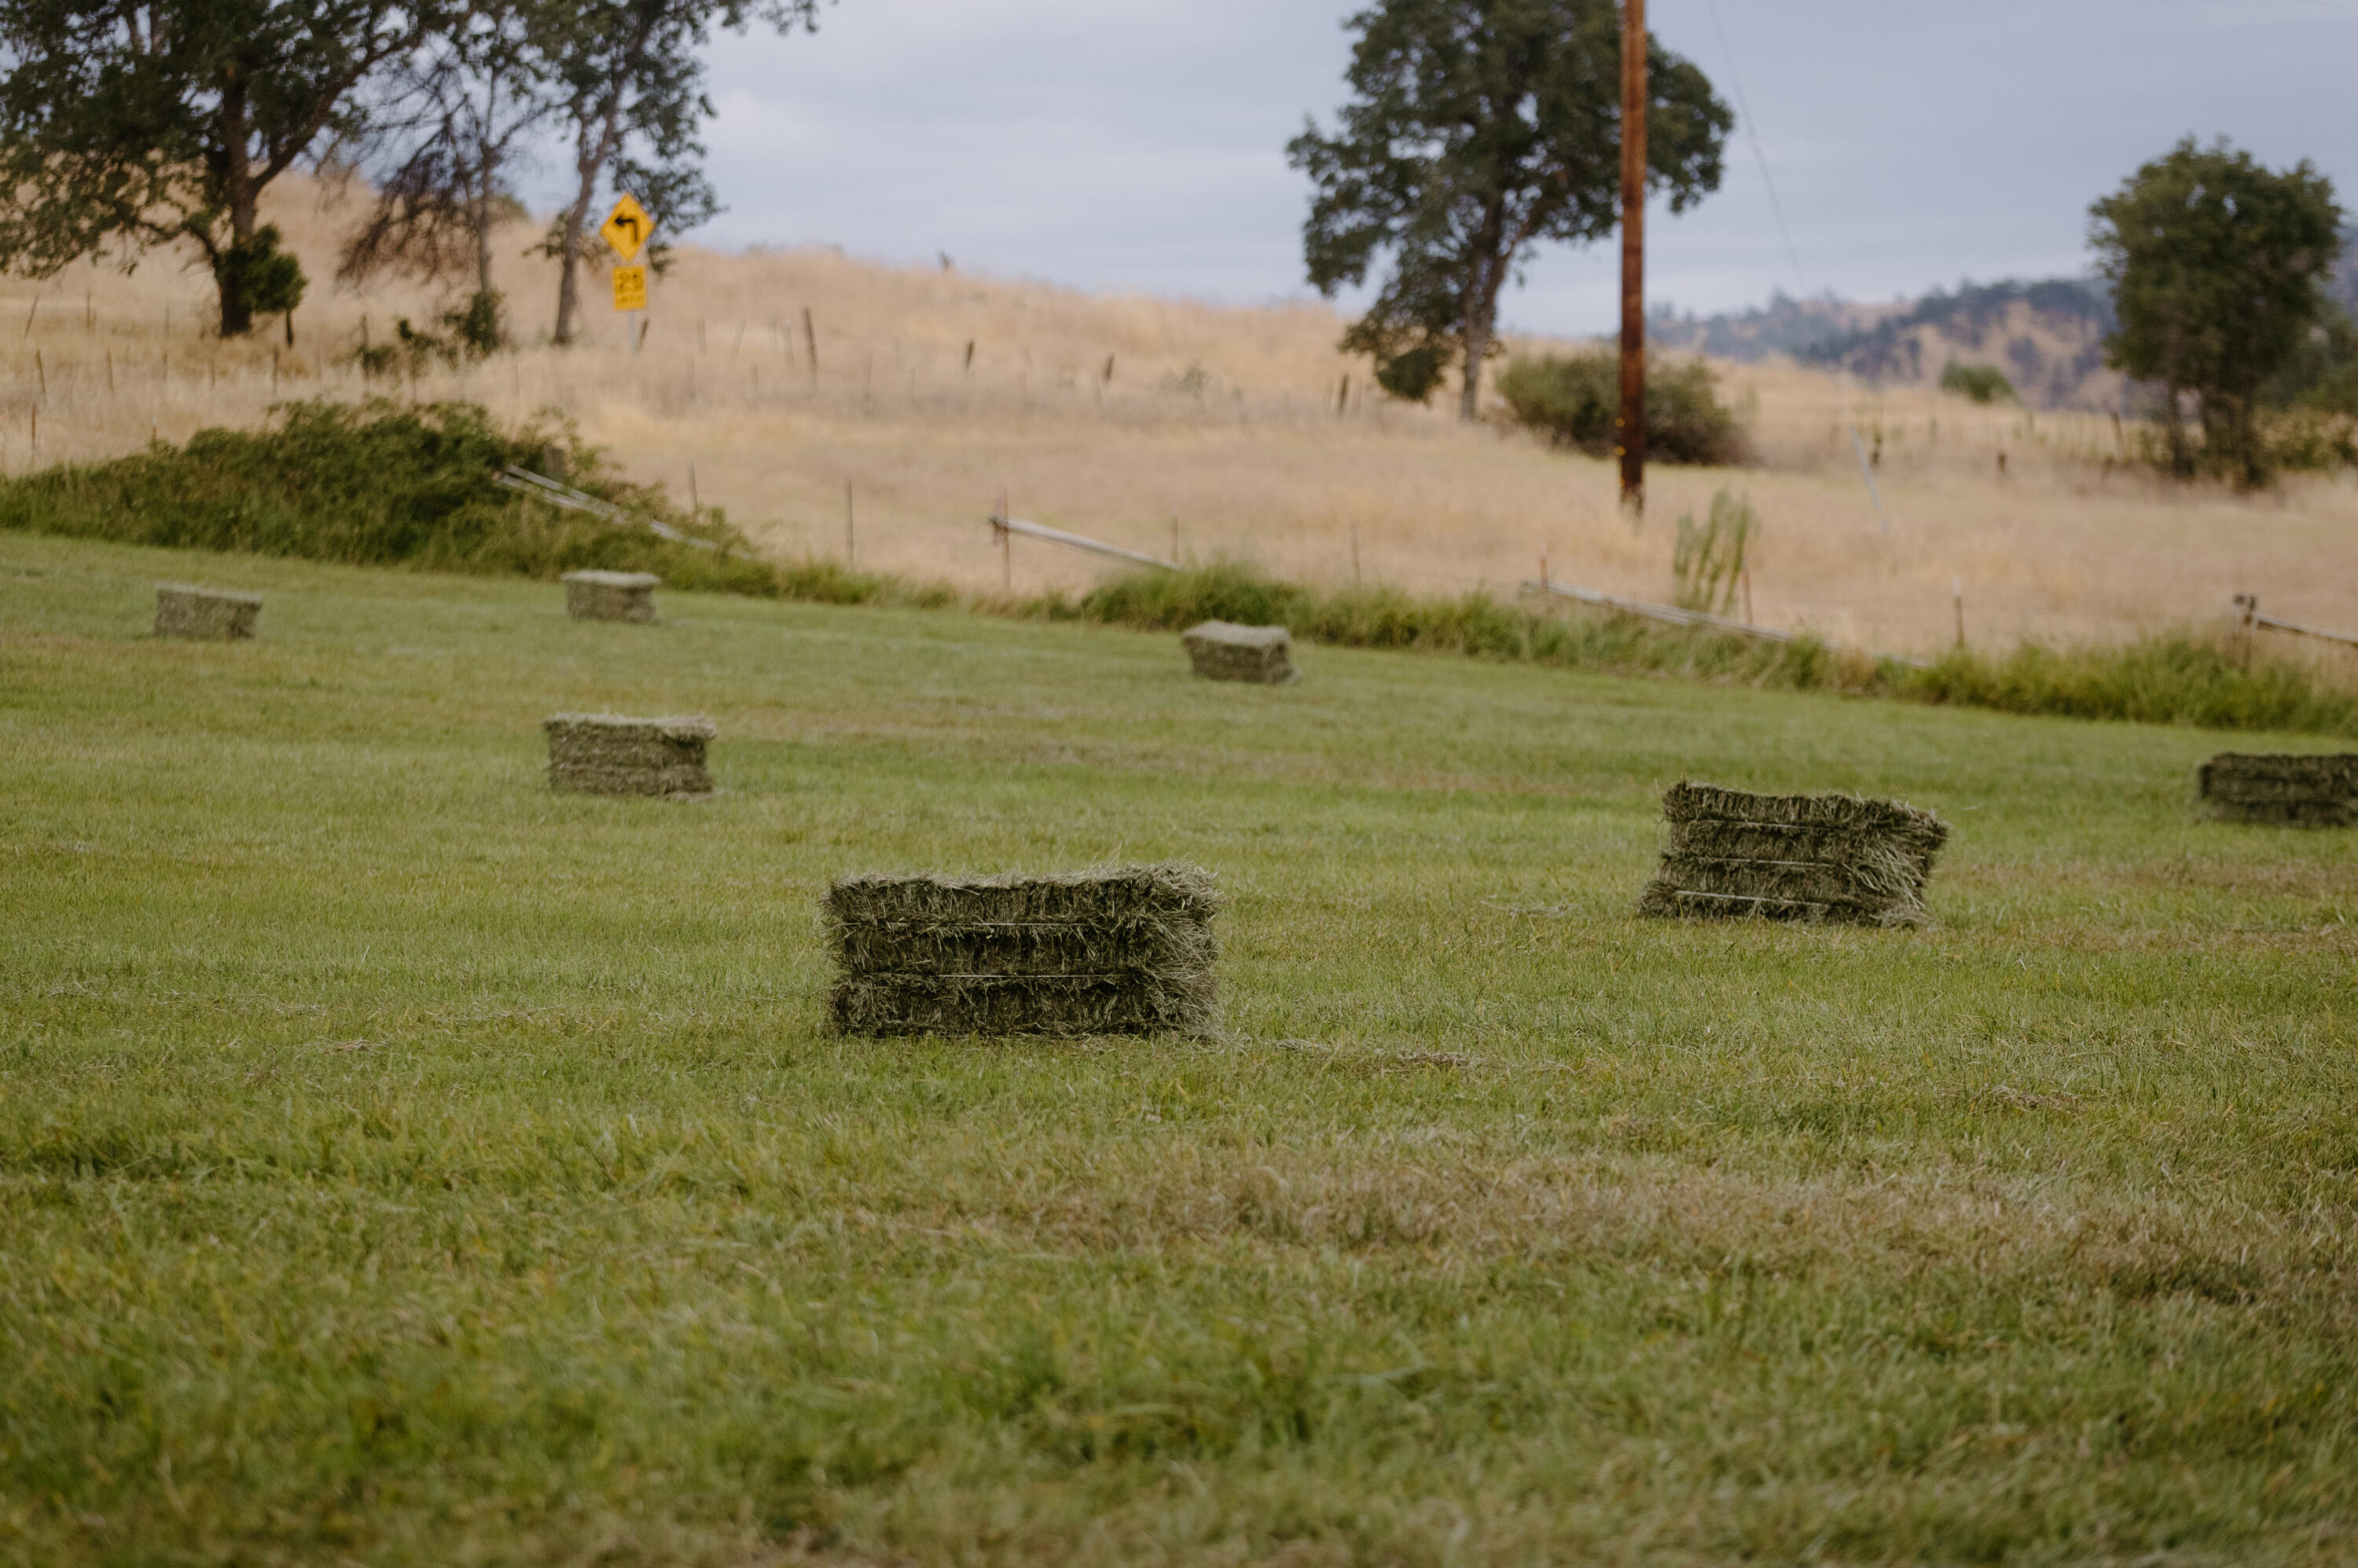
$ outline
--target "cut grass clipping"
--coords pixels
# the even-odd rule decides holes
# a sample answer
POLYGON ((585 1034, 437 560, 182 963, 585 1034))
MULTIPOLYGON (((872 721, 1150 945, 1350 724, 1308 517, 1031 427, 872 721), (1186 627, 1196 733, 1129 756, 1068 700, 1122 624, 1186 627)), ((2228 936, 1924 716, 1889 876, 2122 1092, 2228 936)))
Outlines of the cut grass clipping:
POLYGON ((561 713, 543 720, 549 751, 548 776, 551 788, 563 792, 693 799, 709 796, 715 788, 707 766, 708 748, 717 730, 709 719, 700 717, 632 718, 611 714, 561 713))
POLYGON ((1902 804, 1841 795, 1780 796, 1682 782, 1667 790, 1662 805, 1668 837, 1657 875, 1640 898, 1639 912, 1646 915, 1753 918, 1884 926, 1919 924, 1926 917, 1922 891, 1950 829, 1937 816, 1902 804))
POLYGON ((1335 645, 1444 653, 1492 660, 1786 689, 1820 689, 2029 713, 2246 730, 2358 735, 2358 697, 2280 661, 2244 663, 2241 651, 2190 631, 2064 652, 2028 644, 2000 657, 1956 648, 1923 670, 1835 650, 1807 637, 1787 645, 1582 611, 1549 615, 1478 592, 1425 597, 1375 584, 1322 592, 1234 562, 1116 577, 1077 599, 1059 591, 1017 604, 810 558, 795 564, 757 559, 718 507, 686 512, 656 487, 629 484, 554 416, 507 431, 479 406, 453 403, 417 407, 318 402, 283 405, 275 426, 257 431, 201 430, 180 449, 160 442, 124 459, 0 480, 0 528, 133 544, 242 551, 340 562, 553 579, 583 568, 654 572, 673 589, 711 589, 822 603, 966 608, 1178 633, 1203 621, 1286 626, 1294 638, 1335 645), (492 476, 509 465, 561 475, 574 488, 720 547, 702 549, 549 505, 498 485, 492 476))
POLYGON ((833 882, 823 905, 829 949, 840 975, 828 995, 832 1026, 843 1034, 1011 1035, 1206 1034, 1215 1023, 1217 942, 1210 925, 1220 903, 1211 875, 1192 864, 1168 863, 1038 877, 854 876, 833 882))
POLYGON ((2219 821, 2282 826, 2336 827, 2358 825, 2358 754, 2323 755, 2255 755, 2223 752, 2201 764, 2198 772, 2198 790, 2202 815, 2219 821))

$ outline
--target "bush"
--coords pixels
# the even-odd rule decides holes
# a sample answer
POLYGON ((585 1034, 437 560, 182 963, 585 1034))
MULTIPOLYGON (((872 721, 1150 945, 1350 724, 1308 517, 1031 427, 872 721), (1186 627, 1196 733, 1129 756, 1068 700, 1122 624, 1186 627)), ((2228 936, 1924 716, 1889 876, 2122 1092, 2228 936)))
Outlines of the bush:
MULTIPOLYGON (((1616 451, 1619 394, 1618 359, 1610 350, 1567 356, 1516 357, 1500 373, 1496 386, 1516 423, 1546 435, 1552 445, 1574 447, 1593 457, 1611 457, 1616 451)), ((1752 449, 1734 413, 1717 400, 1715 376, 1703 360, 1663 362, 1650 356, 1647 375, 1647 450, 1650 461, 1705 466, 1739 466, 1752 460, 1752 449)))
POLYGON ((242 296, 248 309, 254 315, 287 315, 298 307, 308 286, 297 256, 281 249, 282 236, 275 224, 264 224, 246 241, 236 243, 222 250, 212 263, 218 287, 225 290, 234 287, 242 296))
POLYGON ((747 557, 748 544, 716 508, 690 515, 658 491, 619 480, 568 427, 544 422, 503 431, 479 406, 443 403, 413 409, 381 401, 357 406, 316 401, 281 406, 275 425, 257 431, 202 429, 178 449, 161 441, 133 456, 0 481, 0 527, 170 547, 231 550, 342 562, 552 578, 583 567, 655 571, 673 586, 763 593, 786 592, 776 567, 747 557), (645 529, 537 503, 493 481, 505 466, 548 470, 551 451, 570 452, 567 481, 580 491, 719 547, 707 550, 665 539, 645 529))
POLYGON ((1942 391, 1963 396, 1979 406, 2000 402, 2019 403, 2018 395, 2006 376, 1996 367, 1985 364, 1967 365, 1952 360, 1944 366, 1940 382, 1942 391))
POLYGON ((1444 347, 1426 343, 1377 361, 1374 374, 1379 387, 1393 398, 1424 405, 1441 385, 1449 368, 1450 355, 1444 347))

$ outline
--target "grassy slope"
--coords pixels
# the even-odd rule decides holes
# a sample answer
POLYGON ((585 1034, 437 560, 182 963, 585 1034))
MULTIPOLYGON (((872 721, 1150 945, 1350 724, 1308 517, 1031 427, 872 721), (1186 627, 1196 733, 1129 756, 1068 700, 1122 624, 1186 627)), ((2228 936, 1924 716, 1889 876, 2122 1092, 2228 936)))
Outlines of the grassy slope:
POLYGON ((0 1562, 745 1562, 789 1547, 936 1561, 1517 1562, 1564 1557, 2346 1560, 2358 1551, 2358 1130, 2352 839, 2195 825, 2188 774, 2220 737, 1313 648, 1296 689, 1195 684, 1165 635, 671 594, 655 629, 570 624, 552 587, 162 552, 0 535, 0 1562), (848 869, 1045 867, 1167 855, 1200 860, 1224 883, 1229 1035, 1214 1044, 843 1043, 817 1036, 817 892, 848 869), (1960 829, 1933 886, 1936 930, 1892 934, 1639 924, 1626 913, 1650 863, 1656 790, 1682 774, 1767 787, 1858 787, 1937 807, 1960 829), (539 715, 570 707, 713 714, 723 799, 704 807, 553 798, 539 785, 539 715), (223 648, 144 641, 153 580, 189 576, 268 592, 260 643, 223 648))

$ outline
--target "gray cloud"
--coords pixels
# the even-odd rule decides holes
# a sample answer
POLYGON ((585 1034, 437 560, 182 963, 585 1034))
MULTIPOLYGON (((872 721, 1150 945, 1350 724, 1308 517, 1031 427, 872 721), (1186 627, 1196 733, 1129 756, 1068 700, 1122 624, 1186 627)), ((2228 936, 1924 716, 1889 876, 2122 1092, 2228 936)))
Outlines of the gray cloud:
MULTIPOLYGON (((1252 302, 1303 292, 1298 241, 1305 191, 1282 154, 1307 114, 1327 114, 1340 99, 1347 6, 1305 0, 841 0, 814 37, 724 36, 713 52, 712 173, 730 211, 697 237, 719 244, 836 243, 859 254, 921 261, 945 250, 973 267, 1087 286, 1252 302)), ((2309 157, 2332 176, 2358 174, 2343 94, 2358 45, 2358 5, 2319 0, 1989 0, 1971 7, 1877 0, 1652 0, 1653 30, 1728 87, 1739 76, 1801 255, 1800 276, 1779 234, 1746 130, 1739 130, 1724 189, 1690 215, 1652 224, 1651 294, 1701 310, 1743 305, 1782 287, 1880 298, 1944 281, 2081 271, 2087 203, 2183 135, 2227 135, 2276 165, 2309 157)), ((1544 254, 1507 308, 1516 324, 1552 331, 1603 331, 1614 318, 1612 257, 1601 251, 1544 254)))

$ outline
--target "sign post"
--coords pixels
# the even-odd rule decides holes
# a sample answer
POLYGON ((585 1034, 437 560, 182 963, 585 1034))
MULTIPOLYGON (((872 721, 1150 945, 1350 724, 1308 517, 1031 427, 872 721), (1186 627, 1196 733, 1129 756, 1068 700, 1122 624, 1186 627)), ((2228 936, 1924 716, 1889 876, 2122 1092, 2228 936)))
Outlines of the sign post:
MULTIPOLYGON (((634 262, 651 236, 654 221, 631 194, 623 192, 600 227, 600 232, 622 261, 612 270, 613 308, 618 312, 644 312, 648 306, 646 266, 634 262)), ((644 339, 644 327, 632 331, 632 345, 634 355, 644 339)))

